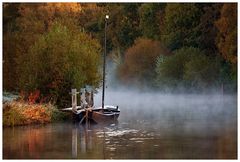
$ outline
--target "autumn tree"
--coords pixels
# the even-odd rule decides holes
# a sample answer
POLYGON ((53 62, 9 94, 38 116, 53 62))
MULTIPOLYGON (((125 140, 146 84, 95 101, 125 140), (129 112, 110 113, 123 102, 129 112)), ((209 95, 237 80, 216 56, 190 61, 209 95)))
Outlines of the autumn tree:
POLYGON ((80 5, 76 3, 40 3, 34 4, 28 3, 24 3, 19 6, 19 12, 20 16, 17 20, 17 26, 19 30, 19 34, 22 42, 24 42, 24 46, 27 50, 23 52, 27 52, 28 47, 31 46, 40 35, 45 33, 48 32, 52 25, 56 20, 59 21, 70 29, 75 30, 79 28, 76 24, 77 24, 77 19, 76 19, 81 9, 80 5))
POLYGON ((221 16, 215 23, 216 26, 219 32, 216 38, 216 44, 218 48, 219 52, 224 59, 225 60, 222 64, 221 69, 221 74, 220 72, 222 86, 224 90, 229 90, 236 91, 237 87, 237 4, 235 3, 225 3, 227 4, 223 4, 223 6, 221 10, 221 16))
POLYGON ((81 6, 77 3, 4 3, 3 14, 4 25, 3 40, 3 54, 4 62, 3 66, 4 84, 4 89, 13 91, 19 90, 16 84, 21 74, 16 72, 18 67, 18 66, 22 66, 20 62, 21 58, 27 57, 28 50, 42 34, 48 32, 51 27, 53 22, 56 20, 60 21, 67 26, 70 30, 75 30, 80 27, 76 26, 78 14, 81 10, 81 6))
POLYGON ((127 49, 125 56, 124 62, 120 69, 120 75, 123 80, 126 83, 133 83, 137 84, 146 83, 151 83, 153 78, 154 78, 155 73, 154 71, 156 58, 160 55, 168 55, 169 51, 158 41, 154 41, 149 39, 140 38, 135 41, 133 46, 127 49))
POLYGON ((220 52, 225 59, 233 64, 236 64, 237 62, 237 3, 227 3, 223 5, 221 12, 221 17, 216 22, 216 27, 217 27, 219 31, 218 36, 216 42, 218 48, 220 52))
POLYGON ((98 5, 99 4, 91 3, 83 3, 85 4, 81 4, 81 11, 79 15, 78 21, 82 27, 83 27, 85 31, 91 33, 91 35, 100 40, 102 39, 102 33, 104 29, 104 23, 105 17, 104 13, 106 13, 105 8, 98 5))
POLYGON ((98 68, 100 64, 100 55, 101 49, 99 43, 93 39, 85 33, 78 31, 73 31, 69 29, 64 25, 58 22, 55 22, 48 33, 44 34, 30 47, 27 57, 25 57, 20 60, 21 66, 19 67, 20 79, 19 86, 24 90, 30 92, 35 90, 39 90, 44 96, 48 96, 51 101, 57 102, 57 104, 61 106, 66 106, 63 101, 69 101, 69 97, 70 96, 66 95, 71 88, 80 88, 86 85, 90 85, 98 87, 100 79, 98 68))

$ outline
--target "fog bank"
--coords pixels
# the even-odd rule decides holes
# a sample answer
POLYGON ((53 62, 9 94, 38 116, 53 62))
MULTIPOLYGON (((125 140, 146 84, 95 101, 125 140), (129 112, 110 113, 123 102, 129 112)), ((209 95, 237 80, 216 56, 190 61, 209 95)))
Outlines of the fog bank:
MULTIPOLYGON (((108 80, 114 80, 114 71, 111 72, 108 72, 107 81, 107 87, 105 91, 105 105, 118 105, 121 111, 119 119, 120 124, 132 125, 136 128, 143 129, 154 129, 157 131, 164 130, 164 132, 185 133, 201 133, 201 132, 218 134, 226 129, 230 129, 237 130, 237 94, 232 95, 228 94, 223 95, 222 93, 197 94, 179 93, 178 94, 161 92, 148 90, 143 91, 135 88, 120 86, 108 80)), ((97 94, 95 94, 95 106, 101 106, 102 92, 100 88, 97 94)))

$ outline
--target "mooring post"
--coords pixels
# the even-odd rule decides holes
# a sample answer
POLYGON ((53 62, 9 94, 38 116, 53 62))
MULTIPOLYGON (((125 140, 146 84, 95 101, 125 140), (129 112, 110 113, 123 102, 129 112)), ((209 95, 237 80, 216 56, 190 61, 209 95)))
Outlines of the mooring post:
POLYGON ((91 92, 91 107, 95 106, 94 105, 94 98, 93 89, 91 92))
POLYGON ((85 88, 81 88, 80 91, 80 99, 81 109, 85 109, 86 105, 87 105, 86 102, 85 92, 85 88))
POLYGON ((93 107, 94 103, 93 94, 93 88, 91 86, 87 85, 86 88, 86 100, 88 104, 89 107, 93 107))
POLYGON ((73 112, 77 112, 77 93, 78 93, 76 89, 72 89, 71 91, 72 97, 72 110, 73 112))

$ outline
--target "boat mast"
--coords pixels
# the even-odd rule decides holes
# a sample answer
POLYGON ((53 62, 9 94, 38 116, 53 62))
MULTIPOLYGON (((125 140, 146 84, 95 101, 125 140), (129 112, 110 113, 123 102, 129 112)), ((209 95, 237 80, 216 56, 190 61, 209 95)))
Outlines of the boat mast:
POLYGON ((106 36, 107 32, 106 34, 107 28, 107 20, 109 19, 109 15, 106 15, 105 20, 105 28, 104 43, 104 49, 103 64, 103 82, 102 97, 102 110, 104 107, 104 102, 105 88, 105 68, 106 64, 105 66, 106 62, 106 40, 107 34, 106 36))

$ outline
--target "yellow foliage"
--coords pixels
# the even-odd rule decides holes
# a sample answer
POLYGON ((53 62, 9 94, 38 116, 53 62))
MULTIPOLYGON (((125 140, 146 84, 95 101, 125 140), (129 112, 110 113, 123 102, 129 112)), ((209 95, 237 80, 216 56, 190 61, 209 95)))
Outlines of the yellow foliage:
POLYGON ((6 126, 22 125, 33 124, 42 124, 51 122, 51 114, 52 106, 50 105, 29 104, 28 103, 20 102, 12 101, 14 102, 9 102, 4 104, 3 109, 3 118, 4 120, 3 125, 6 126))
POLYGON ((47 9, 50 11, 53 11, 54 10, 58 12, 64 12, 73 13, 77 13, 81 11, 82 9, 80 4, 78 3, 47 3, 46 8, 47 9))

